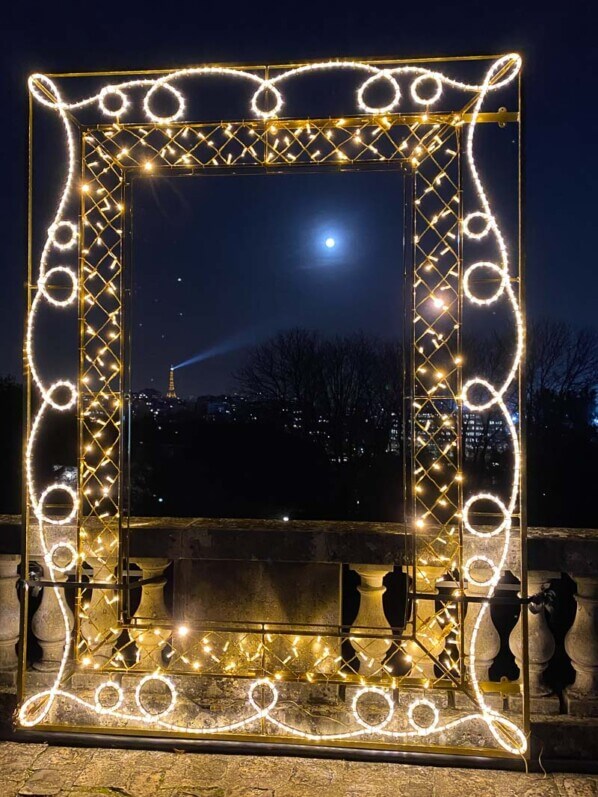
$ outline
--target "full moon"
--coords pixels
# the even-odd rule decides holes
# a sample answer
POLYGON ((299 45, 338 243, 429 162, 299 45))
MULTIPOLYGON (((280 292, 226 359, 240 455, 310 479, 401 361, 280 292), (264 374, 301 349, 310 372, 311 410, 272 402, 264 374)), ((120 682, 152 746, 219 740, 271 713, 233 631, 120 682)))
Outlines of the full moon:
POLYGON ((327 248, 333 248, 335 245, 335 240, 333 237, 329 237, 325 239, 325 244, 327 248))

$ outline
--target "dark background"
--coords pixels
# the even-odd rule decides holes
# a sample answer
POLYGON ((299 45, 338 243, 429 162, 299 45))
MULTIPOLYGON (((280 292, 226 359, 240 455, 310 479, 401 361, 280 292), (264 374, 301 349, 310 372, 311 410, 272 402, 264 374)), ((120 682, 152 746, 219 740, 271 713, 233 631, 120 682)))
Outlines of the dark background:
POLYGON ((3 222, 0 373, 20 374, 25 253, 26 129, 27 76, 33 72, 172 67, 208 62, 279 63, 307 58, 444 55, 520 51, 524 56, 526 147, 526 215, 528 304, 531 314, 562 317, 583 324, 595 324, 596 278, 594 222, 595 141, 597 129, 595 74, 597 70, 594 22, 589 1, 563 4, 462 2, 450 4, 432 2, 428 4, 387 4, 372 8, 361 4, 279 6, 264 13, 254 8, 204 4, 166 9, 163 4, 122 4, 114 14, 103 4, 11 4, 3 13, 1 89, 3 121, 0 129, 3 185, 0 199, 3 222))
POLYGON ((311 173, 227 176, 186 179, 174 177, 137 179, 133 192, 134 232, 133 240, 134 294, 132 305, 132 373, 133 391, 149 387, 165 391, 169 366, 198 358, 175 372, 178 396, 218 394, 238 388, 234 376, 251 347, 283 329, 298 327, 320 330, 324 335, 347 334, 360 330, 371 335, 400 339, 403 325, 403 180, 400 172, 372 172, 325 174, 311 173), (335 247, 326 247, 326 238, 334 237, 335 247))
MULTIPOLYGON (((183 66, 207 62, 280 63, 311 58, 490 54, 519 51, 524 58, 525 204, 527 303, 531 320, 543 318, 596 329, 595 160, 593 149, 597 126, 595 77, 597 62, 591 3, 570 3, 553 9, 546 4, 500 4, 461 2, 370 7, 327 4, 324 10, 310 6, 237 9, 234 5, 172 7, 148 4, 108 8, 104 5, 11 6, 3 18, 1 90, 3 121, 0 130, 4 185, 0 197, 3 222, 0 374, 21 374, 26 241, 26 184, 27 76, 33 72, 89 71, 183 66)), ((203 181, 195 181, 183 191, 162 178, 156 181, 140 212, 148 214, 137 240, 149 281, 136 282, 147 300, 146 320, 157 340, 138 338, 147 371, 134 377, 138 389, 158 378, 166 388, 166 367, 213 347, 235 349, 252 344, 281 326, 312 325, 329 332, 362 329, 387 335, 397 334, 387 296, 397 287, 396 232, 392 225, 395 190, 392 175, 346 175, 310 178, 310 185, 298 192, 299 175, 281 179, 272 212, 266 219, 259 244, 268 255, 259 262, 263 291, 253 293, 253 314, 236 324, 248 296, 240 290, 220 328, 215 317, 193 329, 185 324, 195 311, 190 275, 197 275, 197 244, 207 226, 212 240, 223 243, 203 255, 213 267, 201 270, 210 290, 227 294, 222 268, 230 263, 240 276, 245 252, 252 246, 256 207, 246 210, 242 179, 237 190, 216 179, 211 190, 221 193, 220 203, 205 202, 203 181), (180 245, 166 275, 159 262, 170 257, 168 225, 180 229, 180 245), (373 291, 368 269, 384 278, 385 296, 373 291), (365 296, 354 319, 342 309, 356 304, 347 291, 365 296), (381 193, 363 194, 358 180, 378 181, 381 193), (241 225, 241 237, 226 223, 227 213, 215 213, 220 204, 241 225), (194 228, 191 209, 203 204, 207 216, 194 228), (151 316, 157 293, 170 310, 151 316), (213 263, 215 250, 230 253, 227 262, 213 263), (339 245, 327 252, 322 241, 331 234, 339 245), (342 300, 334 318, 330 319, 331 296, 342 300), (374 217, 382 223, 373 238, 368 220, 374 217), (151 284, 152 269, 169 283, 151 284), (282 262, 284 278, 268 279, 282 262)), ((530 494, 533 498, 532 523, 583 525, 593 522, 589 497, 595 476, 596 443, 588 421, 589 395, 585 389, 557 397, 553 384, 530 437, 530 494), (572 456, 578 465, 566 468, 572 456)), ((3 484, 14 512, 18 466, 18 401, 12 393, 6 397, 5 436, 11 443, 3 463, 3 484)), ((182 393, 223 389, 233 363, 218 356, 211 375, 195 366, 180 371, 182 393)), ((193 290, 209 296, 196 281, 193 290)))

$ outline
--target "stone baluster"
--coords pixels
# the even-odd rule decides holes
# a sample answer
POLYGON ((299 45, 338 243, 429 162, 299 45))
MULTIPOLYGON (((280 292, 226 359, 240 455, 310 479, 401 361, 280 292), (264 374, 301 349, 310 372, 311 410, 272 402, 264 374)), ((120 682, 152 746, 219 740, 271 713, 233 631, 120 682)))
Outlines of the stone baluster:
POLYGON ((436 582, 447 573, 444 567, 418 564, 415 573, 416 589, 417 593, 429 593, 430 599, 415 599, 415 615, 416 635, 420 644, 413 641, 406 642, 403 646, 406 655, 411 665, 411 676, 418 677, 431 681, 435 678, 435 660, 425 653, 421 646, 435 658, 439 659, 444 648, 446 631, 442 626, 436 614, 435 602, 438 596, 436 582))
MULTIPOLYGON (((66 635, 64 617, 54 587, 50 586, 43 586, 41 602, 32 619, 31 628, 42 649, 42 658, 32 664, 34 669, 45 672, 54 672, 58 670, 63 657, 66 635)), ((66 582, 67 574, 54 570, 53 579, 57 584, 66 582)), ((70 608, 66 606, 69 630, 73 629, 74 619, 70 608)), ((43 578, 50 581, 51 576, 48 568, 45 562, 42 566, 43 578)), ((66 590, 58 585, 57 589, 61 590, 61 595, 66 604, 66 590)))
POLYGON ((390 638, 393 632, 385 615, 383 605, 383 598, 386 588, 383 584, 384 577, 393 570, 391 566, 351 564, 350 567, 360 576, 361 584, 357 587, 360 594, 360 602, 359 609, 352 628, 350 641, 359 659, 360 664, 359 669, 360 674, 370 675, 380 670, 387 652, 391 644, 391 640, 382 636, 374 638, 358 637, 359 631, 369 630, 373 633, 382 634, 387 631, 390 638))
POLYGON ((584 577, 575 578, 577 589, 576 596, 577 608, 574 621, 565 638, 565 647, 576 673, 574 684, 567 690, 568 709, 571 714, 591 716, 598 716, 598 577, 584 577))
MULTIPOLYGON (((480 621, 476 637, 475 656, 473 662, 471 646, 472 636, 484 604, 480 602, 468 602, 464 622, 464 662, 466 671, 469 675, 473 663, 478 681, 490 681, 489 670, 500 650, 500 636, 492 620, 490 606, 486 608, 480 621)), ((471 580, 466 585, 466 596, 477 597, 483 597, 487 595, 488 587, 479 586, 471 580)), ((471 567, 470 572, 474 579, 481 581, 488 575, 482 568, 478 569, 471 567)))
MULTIPOLYGON (((80 627, 82 636, 85 641, 80 650, 80 658, 84 666, 103 667, 113 656, 115 642, 119 635, 118 626, 118 611, 116 591, 105 588, 92 589, 90 597, 82 602, 80 613, 80 627)), ((110 583, 114 581, 116 562, 115 558, 105 559, 86 557, 86 563, 92 571, 92 582, 99 583, 110 583)))
POLYGON ((172 633, 168 628, 171 623, 171 618, 164 600, 164 587, 167 579, 162 575, 169 563, 169 559, 155 558, 135 558, 134 563, 140 567, 143 580, 152 579, 151 583, 144 584, 141 588, 141 600, 133 619, 139 623, 139 628, 131 628, 130 635, 138 649, 138 666, 143 669, 167 666, 162 656, 163 649, 172 633))
POLYGON ((19 635, 19 629, 20 607, 16 584, 18 576, 18 567, 20 563, 20 555, 0 555, 0 684, 4 680, 13 681, 17 665, 16 645, 19 635))
MULTIPOLYGON (((544 673, 555 651, 555 641, 551 630, 547 622, 546 611, 543 605, 529 604, 527 608, 522 604, 520 616, 509 637, 510 650, 514 654, 516 663, 521 671, 523 664, 523 653, 522 620, 523 614, 527 609, 528 615, 528 654, 529 692, 530 698, 543 698, 551 694, 552 690, 545 682, 544 673)), ((532 570, 528 571, 528 594, 532 596, 540 593, 550 580, 558 578, 559 574, 551 571, 532 570)))

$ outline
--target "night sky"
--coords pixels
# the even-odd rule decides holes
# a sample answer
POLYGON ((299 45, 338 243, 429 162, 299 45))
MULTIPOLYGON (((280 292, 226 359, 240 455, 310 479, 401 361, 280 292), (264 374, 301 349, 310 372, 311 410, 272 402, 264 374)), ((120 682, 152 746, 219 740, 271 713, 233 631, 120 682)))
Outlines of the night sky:
MULTIPOLYGON (((520 51, 524 56, 525 102, 527 302, 531 316, 547 315, 585 325, 597 325, 596 308, 595 198, 597 113, 595 24, 588 3, 544 4, 431 3, 370 6, 289 6, 238 13, 232 4, 186 4, 179 9, 150 4, 119 6, 117 15, 103 4, 48 4, 32 12, 17 3, 4 12, 1 57, 3 188, 1 195, 3 223, 0 374, 20 374, 26 256, 26 78, 32 72, 173 67, 210 62, 279 63, 306 58, 447 55, 520 51)), ((385 336, 398 335, 401 324, 401 180, 396 174, 363 173, 336 175, 296 174, 280 177, 254 176, 185 180, 165 178, 139 182, 135 189, 135 308, 133 349, 134 387, 165 388, 166 368, 199 354, 217 355, 176 372, 180 393, 217 392, 231 385, 230 374, 248 347, 279 329, 299 325, 339 334, 360 329, 385 336), (326 247, 328 237, 335 238, 335 247, 326 247)))
POLYGON ((266 339, 277 330, 300 326, 330 335, 362 331, 387 338, 402 336, 402 177, 399 173, 375 172, 324 174, 313 172, 277 175, 210 176, 203 179, 143 178, 137 181, 133 195, 135 227, 133 259, 135 264, 132 345, 133 355, 132 370, 134 390, 148 386, 164 389, 168 365, 200 358, 175 372, 178 394, 218 393, 235 387, 230 375, 242 364, 248 347, 266 339))

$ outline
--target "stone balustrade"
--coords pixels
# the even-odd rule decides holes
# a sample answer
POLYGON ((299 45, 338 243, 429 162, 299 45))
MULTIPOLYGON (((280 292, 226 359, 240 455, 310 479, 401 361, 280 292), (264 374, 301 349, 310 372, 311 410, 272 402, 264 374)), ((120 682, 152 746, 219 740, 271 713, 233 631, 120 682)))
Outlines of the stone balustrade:
MULTIPOLYGON (((386 660, 391 641, 385 638, 367 639, 366 630, 392 629, 383 604, 385 577, 404 566, 400 527, 392 527, 390 533, 374 524, 294 524, 274 529, 269 522, 182 521, 177 523, 143 518, 131 540, 131 560, 142 579, 129 636, 137 652, 137 664, 143 668, 168 667, 172 628, 184 620, 175 597, 166 598, 168 579, 177 577, 177 567, 190 561, 274 561, 277 574, 285 562, 293 564, 293 578, 309 577, 309 564, 337 564, 338 579, 346 563, 361 579, 352 603, 358 608, 346 636, 361 659, 360 673, 377 673, 386 660), (151 621, 152 631, 144 630, 144 621, 151 621), (288 539, 285 547, 276 530, 288 539)), ((521 629, 526 612, 528 627, 529 690, 532 713, 598 717, 598 530, 530 529, 528 543, 528 594, 537 598, 521 608, 511 602, 511 621, 499 612, 485 611, 478 630, 479 652, 475 665, 479 680, 490 682, 512 677, 524 659, 521 629)), ((17 669, 20 557, 16 552, 17 519, 5 519, 0 546, 0 684, 14 684, 17 669)), ((28 666, 37 671, 37 678, 49 677, 58 668, 64 641, 64 629, 53 588, 45 585, 37 597, 31 592, 31 630, 38 645, 30 644, 28 666)), ((114 629, 112 601, 115 591, 91 590, 80 629, 101 664, 115 654, 118 631, 114 629)), ((466 644, 483 605, 473 600, 467 603, 463 631, 466 644)), ((439 659, 447 640, 438 616, 428 627, 439 659)), ((441 571, 435 567, 421 568, 429 589, 437 584, 437 601, 442 601, 441 571)), ((327 596, 326 620, 342 606, 331 603, 332 590, 322 588, 318 594, 327 596)), ((502 594, 515 594, 519 584, 507 570, 502 594)), ((422 602, 416 610, 419 621, 427 623, 425 604, 434 605, 435 592, 430 593, 432 600, 422 602)), ((98 578, 110 564, 91 561, 85 565, 98 578)), ((427 663, 410 674, 434 677, 433 669, 427 663)), ((29 560, 38 563, 42 579, 46 577, 42 557, 33 552, 29 560)), ((475 598, 483 594, 473 585, 466 585, 466 595, 475 598)), ((322 580, 329 579, 332 571, 318 570, 322 580)), ((318 650, 325 642, 313 641, 318 650)), ((515 706, 518 695, 509 695, 515 706)), ((293 585, 298 594, 302 584, 293 585)))

